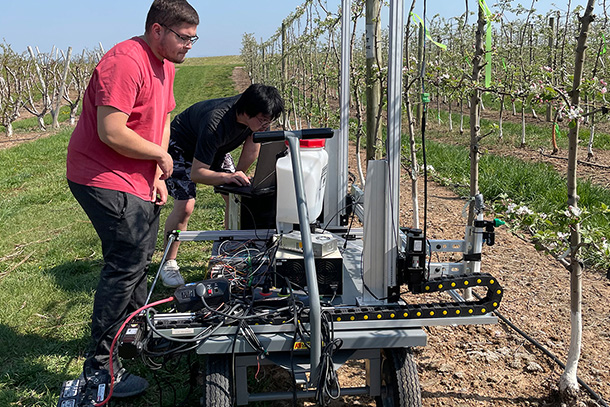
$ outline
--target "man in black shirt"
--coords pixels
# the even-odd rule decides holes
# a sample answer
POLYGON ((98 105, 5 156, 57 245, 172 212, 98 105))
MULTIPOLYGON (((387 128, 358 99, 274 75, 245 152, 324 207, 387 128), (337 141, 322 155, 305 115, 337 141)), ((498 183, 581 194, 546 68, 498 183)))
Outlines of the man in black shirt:
MULTIPOLYGON (((285 108, 277 88, 260 84, 252 84, 243 94, 232 97, 208 100, 196 103, 175 117, 171 124, 171 136, 168 150, 174 161, 172 177, 166 180, 168 192, 174 199, 174 206, 165 223, 165 240, 172 230, 187 230, 188 221, 194 209, 196 194, 196 183, 215 185, 231 183, 238 185, 249 185, 250 179, 245 173, 258 156, 260 145, 252 141, 253 132, 268 130, 271 122, 279 117, 285 108), (230 152, 242 145, 242 151, 236 167, 230 152)), ((178 251, 179 242, 173 242, 161 273, 163 284, 169 287, 176 287, 185 284, 175 259, 178 251)), ((225 227, 227 223, 227 209, 225 215, 225 227)), ((227 204, 229 198, 223 196, 227 204)))

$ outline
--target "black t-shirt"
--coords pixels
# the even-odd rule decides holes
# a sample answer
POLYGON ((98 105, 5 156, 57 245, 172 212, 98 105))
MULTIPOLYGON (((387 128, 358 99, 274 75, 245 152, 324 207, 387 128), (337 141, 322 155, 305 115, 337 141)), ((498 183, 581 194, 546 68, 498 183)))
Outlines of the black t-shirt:
POLYGON ((240 146, 252 133, 249 127, 237 122, 237 113, 234 105, 241 95, 232 97, 207 100, 199 102, 191 106, 175 117, 171 124, 171 137, 178 147, 182 149, 185 160, 192 161, 193 157, 205 164, 210 165, 210 169, 219 169, 225 155, 240 146))

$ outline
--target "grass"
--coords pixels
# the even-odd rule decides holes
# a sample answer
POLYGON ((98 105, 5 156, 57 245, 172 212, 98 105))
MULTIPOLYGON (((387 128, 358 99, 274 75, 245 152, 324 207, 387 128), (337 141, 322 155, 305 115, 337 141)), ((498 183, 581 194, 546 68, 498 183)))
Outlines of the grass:
MULTIPOLYGON (((504 195, 510 196, 513 201, 526 203, 533 211, 550 213, 555 210, 565 209, 567 203, 566 180, 556 172, 551 165, 542 163, 528 163, 516 158, 491 155, 483 155, 479 163, 480 191, 485 197, 487 201, 493 201, 504 195)), ((426 145, 427 149, 427 164, 433 166, 436 171, 444 177, 455 180, 456 190, 465 197, 470 193, 467 185, 469 181, 469 165, 468 150, 461 147, 432 141, 428 141, 426 145)), ((580 197, 579 205, 590 207, 598 205, 604 202, 610 202, 610 191, 595 185, 588 181, 579 181, 578 186, 578 193, 580 197)), ((608 225, 608 221, 603 218, 595 219, 596 223, 608 225)))
MULTIPOLYGON (((520 114, 514 117, 510 111, 504 111, 503 140, 499 140, 497 136, 499 132, 495 127, 497 120, 481 119, 481 134, 486 134, 492 132, 492 134, 482 140, 480 144, 483 147, 494 145, 499 145, 509 147, 519 147, 521 142, 521 135, 522 127, 520 114), (510 122, 506 119, 510 117, 510 122)), ((526 135, 526 145, 530 148, 537 148, 541 147, 548 151, 552 150, 551 142, 552 128, 552 123, 541 121, 537 123, 526 123, 525 131, 526 135)), ((470 142, 468 137, 457 137, 448 133, 449 113, 441 108, 440 115, 442 125, 437 125, 438 110, 429 108, 428 122, 435 130, 435 139, 450 139, 464 143, 470 142)), ((594 139, 594 147, 606 150, 610 149, 610 135, 607 123, 598 124, 594 139)), ((560 133, 556 140, 560 149, 567 149, 568 145, 567 135, 569 130, 567 121, 559 125, 560 133)), ((579 137, 581 148, 586 148, 590 135, 590 127, 586 125, 580 125, 579 137)), ((460 118, 458 109, 454 104, 453 111, 453 120, 454 132, 458 131, 460 118)), ((469 133, 470 119, 466 107, 464 107, 464 132, 469 133)), ((532 114, 526 113, 529 118, 532 114)))

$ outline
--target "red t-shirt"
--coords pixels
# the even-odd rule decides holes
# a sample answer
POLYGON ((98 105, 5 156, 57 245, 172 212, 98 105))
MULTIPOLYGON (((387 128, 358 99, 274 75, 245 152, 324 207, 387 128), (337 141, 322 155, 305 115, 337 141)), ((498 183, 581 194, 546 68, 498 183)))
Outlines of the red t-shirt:
POLYGON ((71 181, 79 184, 127 192, 146 200, 153 200, 152 192, 157 165, 156 161, 135 159, 121 155, 100 140, 97 130, 97 106, 112 106, 128 115, 127 126, 145 139, 161 146, 166 116, 175 108, 173 89, 175 70, 174 64, 166 60, 160 61, 142 39, 135 37, 118 44, 106 53, 95 69, 84 96, 81 116, 69 142, 67 157, 67 178, 71 181))

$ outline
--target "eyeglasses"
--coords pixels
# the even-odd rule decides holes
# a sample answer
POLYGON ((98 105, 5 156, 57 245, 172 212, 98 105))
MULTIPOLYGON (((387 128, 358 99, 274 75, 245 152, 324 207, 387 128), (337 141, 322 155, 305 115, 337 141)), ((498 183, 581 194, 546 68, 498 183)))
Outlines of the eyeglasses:
POLYGON ((169 27, 163 24, 159 24, 169 30, 177 36, 185 45, 189 43, 190 41, 191 45, 194 45, 195 43, 199 38, 198 36, 185 36, 178 33, 169 27))
POLYGON ((258 114, 257 116, 253 117, 256 118, 259 123, 261 127, 268 127, 273 121, 272 119, 268 118, 260 118, 258 114))

